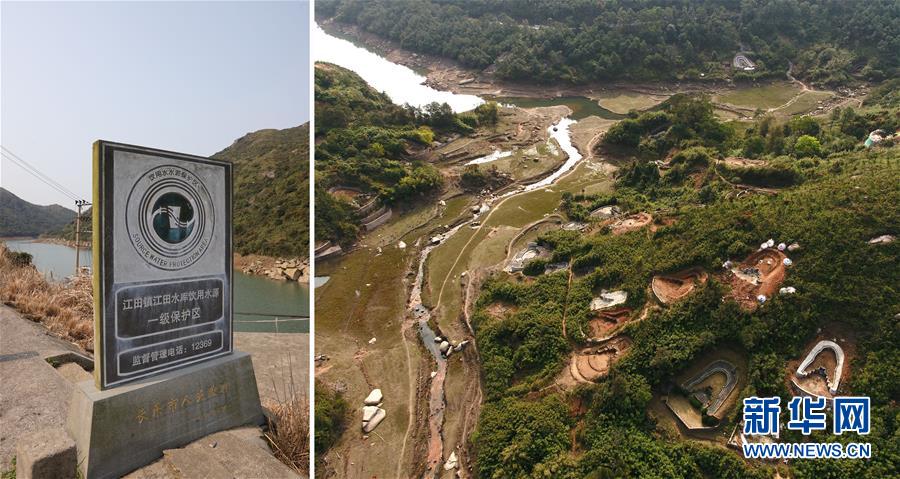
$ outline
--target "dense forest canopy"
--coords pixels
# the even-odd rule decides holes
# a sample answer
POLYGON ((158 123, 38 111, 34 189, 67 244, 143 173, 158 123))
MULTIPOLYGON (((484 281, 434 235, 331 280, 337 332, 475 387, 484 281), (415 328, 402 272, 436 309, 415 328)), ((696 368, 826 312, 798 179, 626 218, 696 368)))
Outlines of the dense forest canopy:
POLYGON ((706 79, 783 77, 791 61, 797 77, 825 84, 841 84, 857 79, 877 81, 897 76, 900 57, 900 3, 892 0, 745 0, 564 0, 324 0, 316 2, 316 17, 356 25, 367 31, 394 40, 406 49, 451 58, 473 69, 493 68, 500 78, 528 82, 584 82, 625 79, 644 80, 694 79, 706 79), (755 71, 731 70, 732 57, 742 50, 756 65, 755 71))

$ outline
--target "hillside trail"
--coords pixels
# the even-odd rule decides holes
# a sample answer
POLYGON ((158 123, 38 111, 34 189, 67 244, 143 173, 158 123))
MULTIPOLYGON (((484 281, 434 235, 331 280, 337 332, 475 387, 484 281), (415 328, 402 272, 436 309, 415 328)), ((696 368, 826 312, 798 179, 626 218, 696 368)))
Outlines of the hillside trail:
POLYGON ((789 67, 786 73, 787 78, 793 83, 797 84, 801 87, 801 91, 799 92, 789 100, 783 104, 772 108, 767 109, 768 114, 788 107, 795 103, 805 94, 809 92, 826 92, 822 90, 816 90, 810 87, 805 83, 793 76, 792 71, 794 66, 792 62, 789 62, 789 67))

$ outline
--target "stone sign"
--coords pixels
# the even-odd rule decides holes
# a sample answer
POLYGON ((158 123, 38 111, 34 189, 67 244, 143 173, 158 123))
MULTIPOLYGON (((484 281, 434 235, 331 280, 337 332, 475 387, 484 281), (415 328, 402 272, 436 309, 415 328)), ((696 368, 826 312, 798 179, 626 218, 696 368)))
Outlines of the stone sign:
POLYGON ((103 141, 94 143, 94 212, 93 239, 95 310, 95 380, 97 388, 102 390, 230 353, 232 349, 232 235, 231 216, 232 164, 195 156, 103 141))

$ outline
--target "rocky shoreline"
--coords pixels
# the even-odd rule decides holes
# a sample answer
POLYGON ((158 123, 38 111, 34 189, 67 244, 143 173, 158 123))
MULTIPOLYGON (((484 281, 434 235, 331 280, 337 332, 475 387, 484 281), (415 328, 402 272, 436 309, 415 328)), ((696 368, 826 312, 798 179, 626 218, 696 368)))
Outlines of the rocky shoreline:
POLYGON ((308 284, 310 280, 310 268, 309 259, 305 258, 277 258, 259 255, 246 255, 234 254, 234 267, 245 274, 263 276, 275 280, 291 281, 308 284))

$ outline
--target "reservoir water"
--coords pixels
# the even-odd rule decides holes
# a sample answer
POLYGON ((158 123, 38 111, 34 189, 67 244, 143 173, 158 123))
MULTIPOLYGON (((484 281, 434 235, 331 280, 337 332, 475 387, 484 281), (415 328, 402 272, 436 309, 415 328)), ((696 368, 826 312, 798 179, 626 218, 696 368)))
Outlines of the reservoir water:
POLYGON ((387 94, 393 102, 399 105, 407 103, 413 106, 421 107, 432 102, 447 103, 456 112, 468 111, 485 102, 475 95, 462 95, 434 89, 424 84, 426 78, 405 66, 393 63, 374 53, 355 45, 352 42, 327 34, 317 23, 313 25, 312 39, 314 60, 331 63, 353 71, 376 90, 387 94))
MULTIPOLYGON (((235 270, 233 287, 234 299, 234 330, 241 332, 309 332, 309 320, 296 318, 309 318, 309 287, 301 283, 271 280, 263 277, 247 275, 235 270)), ((50 279, 59 281, 73 275, 75 271, 74 258, 74 248, 63 245, 39 242, 28 239, 5 239, 4 241, 11 250, 30 253, 33 257, 33 265, 50 279)), ((91 266, 91 250, 81 250, 81 265, 91 266)))
POLYGON ((509 97, 492 97, 491 99, 501 104, 517 106, 521 108, 527 108, 548 107, 562 105, 569 107, 573 113, 568 117, 576 120, 580 120, 589 116, 596 116, 604 119, 615 120, 625 119, 626 115, 615 113, 605 108, 601 107, 597 101, 585 97, 577 96, 571 96, 567 97, 545 98, 509 97))

